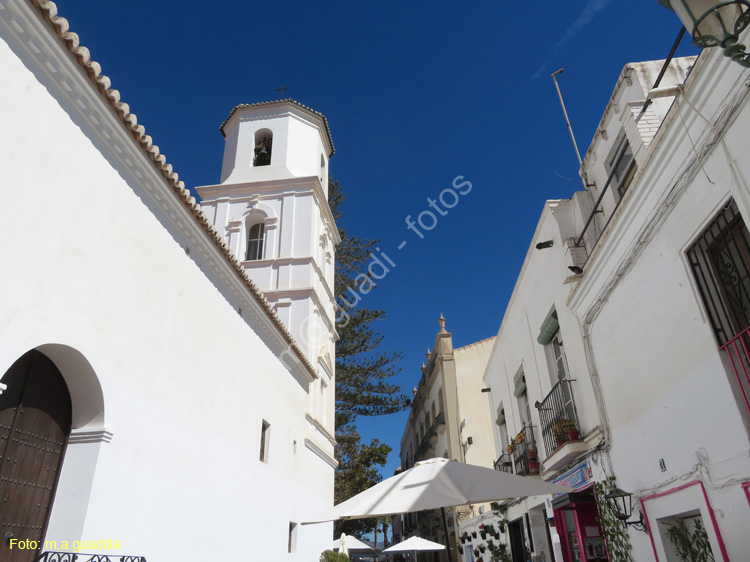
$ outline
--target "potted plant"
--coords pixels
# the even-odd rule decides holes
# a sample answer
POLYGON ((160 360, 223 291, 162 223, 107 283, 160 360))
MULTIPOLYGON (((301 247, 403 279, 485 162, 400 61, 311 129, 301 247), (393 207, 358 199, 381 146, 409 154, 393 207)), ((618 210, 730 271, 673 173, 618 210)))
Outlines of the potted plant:
POLYGON ((473 550, 475 557, 479 557, 480 553, 480 552, 478 548, 474 548, 473 550))
POLYGON ((483 540, 487 538, 486 537, 487 532, 485 526, 486 525, 480 524, 479 527, 479 532, 480 536, 483 540))
POLYGON ((459 554, 463 554, 463 548, 460 544, 459 546, 458 544, 457 549, 459 553, 459 554))
POLYGON ((564 418, 556 421, 553 427, 553 435, 555 436, 558 446, 561 446, 570 441, 580 440, 580 434, 574 422, 564 418))
POLYGON ((506 451, 509 454, 513 454, 515 450, 515 445, 516 444, 512 443, 507 446, 506 451))
POLYGON ((525 432, 523 431, 516 436, 515 441, 516 444, 521 444, 525 439, 525 432))
POLYGON ((477 533, 476 531, 472 531, 471 534, 473 538, 477 538, 477 533))
POLYGON ((529 469, 529 474, 539 474, 539 464, 536 443, 532 441, 527 452, 529 469))
POLYGON ((482 544, 478 547, 481 553, 484 553, 486 549, 486 546, 483 544, 482 544))
POLYGON ((487 541, 487 547, 491 549, 494 545, 494 543, 491 539, 487 541))

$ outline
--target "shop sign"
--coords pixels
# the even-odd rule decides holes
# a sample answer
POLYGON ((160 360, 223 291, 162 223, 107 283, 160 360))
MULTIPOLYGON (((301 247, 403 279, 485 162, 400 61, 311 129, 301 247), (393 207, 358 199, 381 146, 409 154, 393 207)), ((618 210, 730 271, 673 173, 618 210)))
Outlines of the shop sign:
POLYGON ((588 461, 584 461, 575 467, 553 481, 553 483, 569 487, 577 490, 585 487, 592 481, 592 471, 588 461))

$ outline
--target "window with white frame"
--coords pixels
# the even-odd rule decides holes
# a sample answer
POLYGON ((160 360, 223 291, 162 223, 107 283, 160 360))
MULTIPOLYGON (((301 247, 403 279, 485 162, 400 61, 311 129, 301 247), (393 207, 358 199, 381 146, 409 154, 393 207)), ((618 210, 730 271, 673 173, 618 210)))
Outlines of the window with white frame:
POLYGON ((522 394, 518 398, 518 403, 521 420, 523 427, 529 427, 531 424, 531 413, 529 401, 528 394, 525 389, 522 394))
POLYGON ((606 163, 607 172, 613 176, 610 185, 613 190, 617 192, 619 199, 624 195, 631 183, 637 169, 635 159, 627 137, 623 131, 615 144, 608 157, 606 163))
POLYGON ((264 233, 264 224, 261 222, 251 226, 248 233, 248 240, 247 245, 246 260, 259 260, 263 259, 264 233))
POLYGON ((550 367, 550 372, 551 380, 553 385, 562 380, 566 380, 570 378, 566 357, 560 330, 558 329, 545 347, 550 367))

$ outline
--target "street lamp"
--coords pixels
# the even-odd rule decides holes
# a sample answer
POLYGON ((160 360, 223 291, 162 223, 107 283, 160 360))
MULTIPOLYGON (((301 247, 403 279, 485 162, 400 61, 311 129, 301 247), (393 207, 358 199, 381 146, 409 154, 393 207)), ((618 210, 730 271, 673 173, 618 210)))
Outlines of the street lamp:
POLYGON ((632 514, 632 494, 624 491, 618 488, 614 488, 613 490, 604 496, 606 500, 613 501, 615 508, 616 517, 627 526, 632 526, 638 530, 645 532, 647 531, 643 517, 643 513, 640 511, 640 519, 635 521, 628 521, 632 514))
POLYGON ((661 4, 675 12, 692 36, 694 45, 702 48, 720 46, 724 49, 724 54, 745 67, 750 67, 750 54, 745 52, 745 46, 737 42, 739 33, 747 27, 750 22, 750 3, 746 0, 656 0, 661 4))

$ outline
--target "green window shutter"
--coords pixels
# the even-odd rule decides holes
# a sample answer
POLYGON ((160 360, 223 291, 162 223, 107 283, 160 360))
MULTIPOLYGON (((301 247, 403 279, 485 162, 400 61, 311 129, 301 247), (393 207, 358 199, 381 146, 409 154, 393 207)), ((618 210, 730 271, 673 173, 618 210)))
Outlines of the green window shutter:
POLYGON ((559 327, 558 317, 555 309, 553 308, 543 322, 540 333, 537 340, 540 344, 545 345, 549 343, 559 327))
POLYGON ((517 398, 521 396, 525 392, 526 388, 526 383, 523 369, 519 369, 518 373, 514 377, 514 396, 517 398))
POLYGON ((504 409, 499 412, 499 413, 496 420, 496 424, 499 426, 505 424, 506 420, 504 409))

